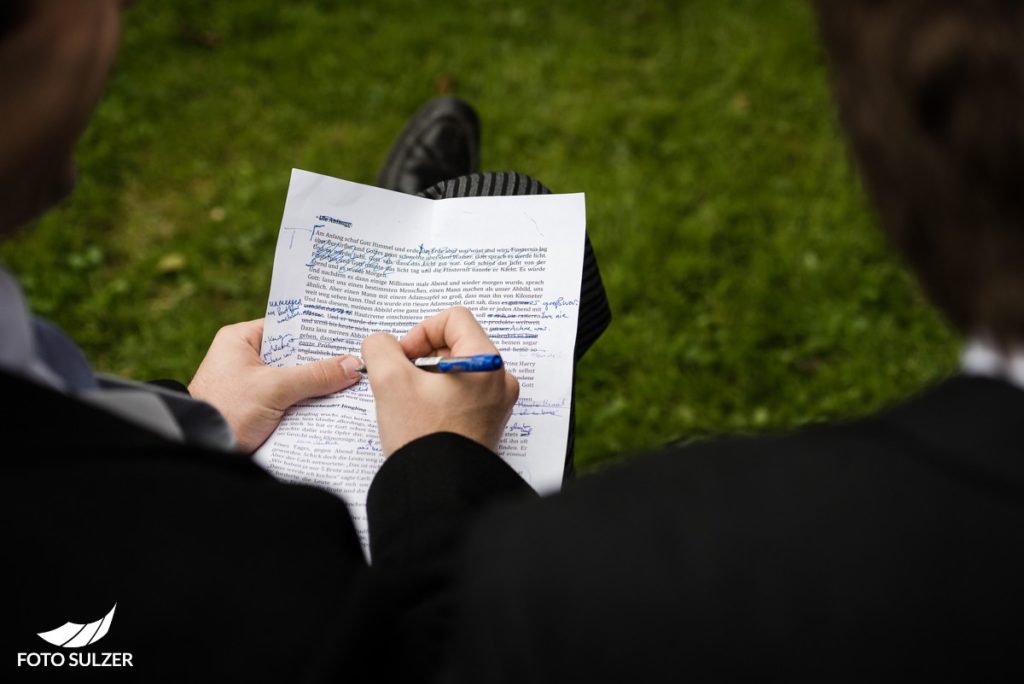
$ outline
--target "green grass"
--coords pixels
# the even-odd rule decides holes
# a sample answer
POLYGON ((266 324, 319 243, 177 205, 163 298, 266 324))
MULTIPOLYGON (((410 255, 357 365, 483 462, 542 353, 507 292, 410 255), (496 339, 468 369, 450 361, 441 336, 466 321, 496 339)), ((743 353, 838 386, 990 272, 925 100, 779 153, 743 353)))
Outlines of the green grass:
POLYGON ((389 2, 355 3, 267 0, 226 3, 181 1, 143 3, 127 14, 124 44, 108 92, 79 148, 82 181, 73 200, 0 249, 0 259, 19 275, 36 311, 53 319, 79 341, 99 369, 139 378, 190 378, 219 325, 262 315, 289 173, 293 166, 369 183, 406 118, 445 83, 476 106, 483 122, 483 163, 486 170, 516 169, 535 176, 557 191, 587 192, 588 225, 614 309, 614 325, 578 368, 578 458, 585 471, 626 452, 678 438, 720 432, 779 430, 812 421, 860 415, 900 398, 955 369, 957 342, 883 243, 856 183, 840 136, 810 11, 802 0, 692 0, 688 2, 389 2))

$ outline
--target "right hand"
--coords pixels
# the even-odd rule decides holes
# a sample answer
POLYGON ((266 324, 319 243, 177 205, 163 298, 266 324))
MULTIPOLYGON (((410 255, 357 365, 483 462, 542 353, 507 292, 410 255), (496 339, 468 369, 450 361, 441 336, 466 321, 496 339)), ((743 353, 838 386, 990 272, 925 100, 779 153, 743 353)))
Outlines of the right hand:
POLYGON ((409 358, 429 356, 465 356, 498 352, 470 311, 463 307, 456 307, 441 312, 415 326, 399 341, 384 332, 366 337, 361 348, 370 385, 375 397, 382 450, 386 457, 413 440, 433 433, 445 431, 462 435, 495 451, 519 393, 518 381, 504 369, 489 372, 438 374, 421 370, 410 363, 409 358))

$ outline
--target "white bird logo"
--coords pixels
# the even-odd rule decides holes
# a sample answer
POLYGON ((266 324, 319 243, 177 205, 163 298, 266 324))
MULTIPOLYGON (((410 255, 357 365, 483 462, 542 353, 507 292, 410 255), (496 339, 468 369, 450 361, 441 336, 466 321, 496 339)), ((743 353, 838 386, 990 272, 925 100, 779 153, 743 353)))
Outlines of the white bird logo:
POLYGON ((57 628, 37 635, 52 645, 67 648, 79 648, 96 642, 103 638, 108 632, 117 605, 116 602, 109 612, 100 620, 86 624, 68 622, 57 628))

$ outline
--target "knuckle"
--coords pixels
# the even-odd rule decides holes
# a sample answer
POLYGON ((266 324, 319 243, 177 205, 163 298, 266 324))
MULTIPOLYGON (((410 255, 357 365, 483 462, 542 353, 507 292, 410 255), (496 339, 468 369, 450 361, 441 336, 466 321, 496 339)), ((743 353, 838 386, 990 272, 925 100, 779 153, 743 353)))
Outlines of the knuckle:
POLYGON ((520 391, 520 386, 519 382, 515 376, 509 373, 510 374, 506 374, 506 379, 505 383, 506 387, 506 395, 510 398, 510 403, 515 403, 518 399, 520 391))
POLYGON ((312 364, 310 368, 311 380, 311 384, 316 387, 328 388, 332 383, 333 377, 329 368, 329 362, 320 361, 312 364))

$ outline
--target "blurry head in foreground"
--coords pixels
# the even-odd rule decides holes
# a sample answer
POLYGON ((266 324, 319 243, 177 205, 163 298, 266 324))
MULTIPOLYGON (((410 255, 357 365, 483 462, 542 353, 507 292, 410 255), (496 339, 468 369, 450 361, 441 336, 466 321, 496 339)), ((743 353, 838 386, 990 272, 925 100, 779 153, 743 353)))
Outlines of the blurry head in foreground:
POLYGON ((987 336, 1004 346, 1024 344, 1024 37, 1024 3, 1001 0, 816 0, 822 37, 831 63, 833 82, 841 117, 868 192, 889 237, 917 273, 929 295, 963 334, 987 336))
POLYGON ((75 174, 72 156, 75 144, 86 125, 102 90, 117 50, 120 31, 120 12, 126 0, 1 0, 0 5, 0 174, 0 234, 5 234, 40 215, 66 196, 74 186, 75 174))

